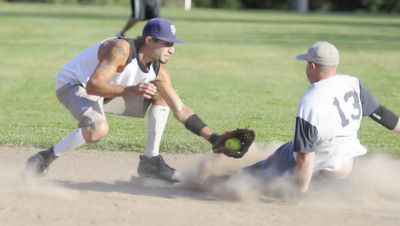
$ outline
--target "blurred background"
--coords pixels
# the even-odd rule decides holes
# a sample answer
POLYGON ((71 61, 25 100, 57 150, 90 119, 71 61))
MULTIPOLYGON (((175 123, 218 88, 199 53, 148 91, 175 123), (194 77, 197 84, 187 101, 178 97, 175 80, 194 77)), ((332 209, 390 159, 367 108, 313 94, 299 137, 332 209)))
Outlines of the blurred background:
MULTIPOLYGON (((286 10, 291 10, 300 12, 317 11, 350 11, 377 12, 396 13, 400 11, 400 0, 159 0, 160 7, 183 7, 187 10, 194 8, 215 8, 238 9, 263 9, 286 10)), ((129 5, 129 1, 125 0, 0 0, 0 2, 35 2, 73 4, 96 4, 129 5)))

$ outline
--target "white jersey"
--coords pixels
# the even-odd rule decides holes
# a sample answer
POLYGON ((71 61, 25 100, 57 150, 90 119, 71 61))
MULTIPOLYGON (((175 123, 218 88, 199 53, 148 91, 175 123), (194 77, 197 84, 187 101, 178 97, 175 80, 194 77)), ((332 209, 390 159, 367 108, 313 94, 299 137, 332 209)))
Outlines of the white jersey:
MULTIPOLYGON (((59 72, 57 76, 56 85, 56 90, 67 84, 73 83, 74 84, 80 84, 84 87, 86 87, 87 83, 97 67, 99 63, 98 55, 98 51, 101 44, 108 39, 107 39, 93 45, 86 49, 74 58, 63 67, 59 72)), ((113 84, 120 85, 124 85, 131 86, 139 84, 141 82, 148 82, 156 80, 156 73, 154 70, 153 65, 151 65, 149 70, 143 69, 138 62, 136 49, 131 43, 131 51, 135 52, 132 57, 125 66, 124 70, 120 73, 115 73, 109 82, 113 84)))
POLYGON ((360 127, 360 123, 363 116, 371 114, 379 105, 366 88, 361 84, 357 78, 346 75, 334 75, 336 76, 321 80, 312 84, 302 97, 298 106, 294 139, 294 152, 315 152, 315 156, 314 171, 325 170, 332 171, 340 169, 343 163, 351 158, 365 154, 367 150, 360 142, 358 138, 358 131, 360 127))

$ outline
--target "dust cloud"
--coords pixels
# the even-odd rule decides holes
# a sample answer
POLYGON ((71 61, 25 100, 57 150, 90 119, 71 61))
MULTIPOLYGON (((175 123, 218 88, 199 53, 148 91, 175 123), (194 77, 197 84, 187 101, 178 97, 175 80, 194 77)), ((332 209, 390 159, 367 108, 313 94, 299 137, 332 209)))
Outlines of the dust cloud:
POLYGON ((338 207, 361 206, 365 207, 390 206, 396 208, 400 208, 400 160, 383 153, 371 153, 357 159, 351 180, 346 185, 338 186, 333 185, 321 187, 316 184, 312 184, 309 192, 305 195, 300 196, 296 191, 294 184, 294 178, 287 175, 275 181, 267 186, 260 183, 260 181, 240 171, 243 167, 250 165, 266 158, 282 144, 282 142, 274 142, 266 146, 262 146, 255 144, 251 146, 249 151, 242 159, 236 159, 228 158, 222 155, 210 154, 199 161, 197 170, 188 180, 188 186, 192 188, 196 188, 209 191, 218 198, 244 201, 255 200, 267 197, 285 202, 336 208, 338 207))

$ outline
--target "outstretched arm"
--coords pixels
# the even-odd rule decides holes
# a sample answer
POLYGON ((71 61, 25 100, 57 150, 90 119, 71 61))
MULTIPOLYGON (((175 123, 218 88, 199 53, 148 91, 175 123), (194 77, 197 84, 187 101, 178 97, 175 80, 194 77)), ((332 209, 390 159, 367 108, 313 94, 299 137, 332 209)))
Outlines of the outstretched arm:
POLYGON ((369 115, 372 119, 382 125, 388 129, 392 130, 393 132, 400 133, 400 120, 398 116, 394 113, 385 107, 381 105, 379 105, 379 106, 373 113, 369 115))
POLYGON ((376 99, 364 85, 360 82, 360 94, 363 113, 363 116, 368 116, 378 123, 390 130, 391 130, 397 133, 400 133, 400 121, 398 116, 390 110, 383 106, 379 104, 379 103, 376 99))
POLYGON ((176 92, 172 86, 171 80, 167 70, 162 64, 155 83, 157 91, 166 102, 173 112, 176 119, 185 125, 185 127, 194 133, 198 135, 211 142, 210 139, 214 133, 193 111, 183 103, 179 96, 176 92))

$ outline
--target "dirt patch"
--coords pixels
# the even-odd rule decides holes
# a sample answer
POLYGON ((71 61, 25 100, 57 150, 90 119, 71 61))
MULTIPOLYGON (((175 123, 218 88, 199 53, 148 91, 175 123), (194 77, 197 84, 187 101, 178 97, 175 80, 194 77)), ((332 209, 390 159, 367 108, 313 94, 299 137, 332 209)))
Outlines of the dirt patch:
MULTIPOLYGON (((360 160, 352 183, 344 189, 312 192, 300 202, 292 202, 265 194, 261 186, 248 178, 239 176, 220 182, 210 183, 206 189, 197 183, 198 174, 208 179, 234 173, 245 166, 268 156, 280 143, 274 143, 266 147, 253 146, 243 159, 234 159, 222 157, 210 153, 186 155, 176 154, 162 154, 168 164, 186 174, 187 182, 176 185, 153 179, 144 180, 137 177, 138 153, 86 150, 70 151, 55 161, 46 177, 31 181, 23 180, 21 176, 27 158, 40 150, 33 148, 18 148, 0 147, 0 213, 1 225, 162 225, 381 225, 398 225, 400 221, 400 185, 399 181, 400 161, 381 154, 370 155, 360 160)), ((290 189, 285 185, 281 185, 280 190, 290 189)))

